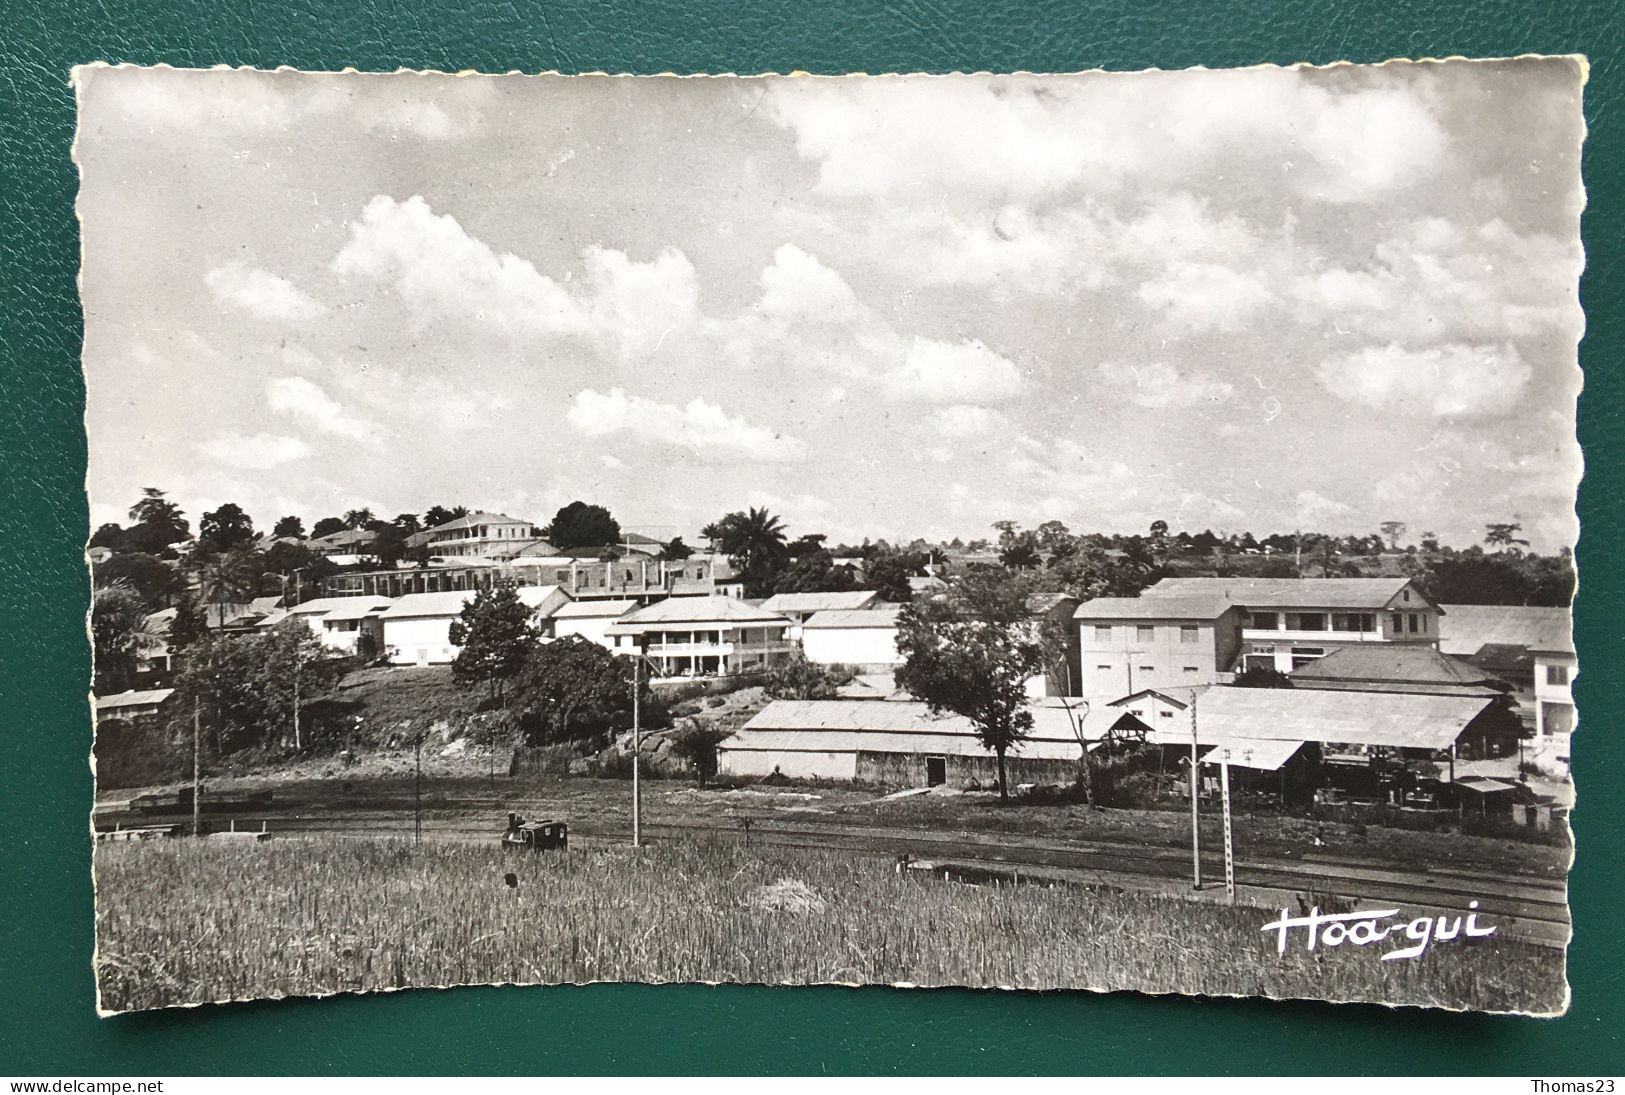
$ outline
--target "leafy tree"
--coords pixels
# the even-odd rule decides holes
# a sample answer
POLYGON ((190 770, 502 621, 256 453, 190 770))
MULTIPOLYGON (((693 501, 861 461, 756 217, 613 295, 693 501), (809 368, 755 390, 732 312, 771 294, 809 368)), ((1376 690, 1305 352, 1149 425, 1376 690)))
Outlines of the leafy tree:
POLYGON ((1404 522, 1393 520, 1383 522, 1380 526, 1382 537, 1386 539, 1393 550, 1398 550, 1399 538, 1405 534, 1407 527, 1404 522))
POLYGON ((715 775, 718 765, 718 745, 733 732, 695 719, 689 719, 668 738, 672 751, 694 770, 697 786, 704 788, 711 777, 715 775))
POLYGON ((694 555, 694 549, 685 544, 680 535, 662 545, 658 554, 657 558, 664 561, 682 561, 694 555))
POLYGON ((1421 534, 1420 547, 1423 552, 1430 553, 1437 553, 1441 550, 1437 534, 1431 531, 1425 531, 1421 534))
POLYGON ((274 574, 279 578, 279 589, 286 592, 288 606, 319 596, 322 580, 339 569, 326 557, 301 544, 278 543, 272 545, 260 559, 265 573, 274 574))
POLYGON ((1465 551, 1433 559, 1418 584, 1435 603, 1462 604, 1539 605, 1551 607, 1567 607, 1572 601, 1576 581, 1571 562, 1568 558, 1507 553, 1486 554, 1476 546, 1465 551))
POLYGON ((150 611, 165 607, 174 602, 184 588, 183 577, 175 565, 156 556, 138 552, 130 552, 115 555, 95 567, 95 580, 99 586, 123 582, 131 586, 140 594, 150 611))
POLYGON ((1043 561, 1036 533, 1027 531, 1013 533, 1001 547, 999 557, 1002 565, 1012 570, 1022 570, 1035 568, 1043 561))
POLYGON ((423 515, 422 522, 422 529, 433 529, 461 518, 467 516, 468 512, 467 508, 463 506, 444 507, 439 505, 431 506, 423 515))
POLYGON ((787 540, 782 520, 764 508, 752 507, 745 511, 728 513, 718 523, 718 549, 729 557, 745 579, 747 591, 751 596, 765 596, 770 592, 787 556, 787 540))
POLYGON ((298 735, 293 728, 296 688, 302 702, 330 687, 346 662, 333 656, 303 622, 289 619, 266 634, 227 638, 212 635, 193 645, 175 678, 178 702, 173 706, 176 729, 189 732, 195 704, 208 728, 215 755, 223 755, 298 735))
POLYGON ((1058 520, 1049 520, 1039 525, 1033 534, 1036 545, 1045 555, 1070 552, 1076 548, 1076 539, 1066 525, 1058 520))
POLYGON ((401 527, 395 523, 379 524, 368 552, 381 567, 393 567, 407 552, 406 540, 409 534, 401 527))
POLYGON ((1026 606, 1027 582, 990 569, 969 571, 953 586, 945 599, 910 603, 900 613, 897 646, 906 661, 895 673, 896 683, 925 703, 932 712, 957 714, 971 721, 981 745, 996 754, 1001 801, 1008 799, 1006 756, 1028 739, 1033 723, 1026 690, 1027 682, 1044 668, 1044 655, 1026 606))
POLYGON ((212 512, 205 513, 200 521, 198 541, 200 547, 219 552, 242 550, 251 547, 255 539, 255 532, 251 518, 237 504, 227 502, 212 512))
POLYGON ((1152 522, 1150 526, 1150 535, 1154 538, 1166 537, 1169 533, 1169 526, 1167 522, 1159 519, 1152 522))
POLYGON ((827 550, 796 557, 776 576, 773 593, 822 592, 846 591, 859 588, 850 566, 835 566, 833 557, 827 550))
POLYGON ((201 604, 194 596, 187 595, 180 598, 176 605, 176 615, 171 624, 168 637, 168 643, 172 656, 186 651, 197 643, 207 638, 208 630, 201 604))
POLYGON ((1271 667, 1255 666, 1246 669, 1236 675, 1232 684, 1238 687, 1255 688, 1290 688, 1294 687, 1289 675, 1271 667))
POLYGON ((272 536, 276 538, 285 538, 304 539, 305 531, 302 519, 295 515, 288 515, 279 518, 273 527, 272 536))
POLYGON ((607 508, 577 500, 561 508, 554 516, 548 528, 547 540, 559 550, 619 543, 621 537, 621 527, 607 508))
POLYGON ((348 527, 343 518, 335 517, 325 517, 318 520, 311 531, 311 538, 321 538, 343 530, 348 527))
POLYGON ((190 527, 179 507, 168 501, 163 491, 150 487, 144 489, 142 498, 129 510, 129 517, 134 523, 126 532, 123 548, 128 551, 136 551, 172 558, 174 554, 171 545, 190 539, 190 527))
POLYGON ((865 559, 862 580, 863 586, 873 590, 885 601, 896 604, 905 604, 913 601, 913 590, 908 579, 924 575, 924 557, 915 553, 883 548, 872 548, 865 559))
POLYGON ((820 533, 809 533, 801 536, 786 546, 786 553, 789 558, 798 560, 808 556, 825 555, 830 554, 826 547, 827 535, 820 533))
POLYGON ((123 550, 123 546, 126 535, 125 529, 117 523, 109 522, 101 525, 97 528, 90 538, 87 546, 92 548, 104 547, 116 552, 123 550))
MULTIPOLYGON (((617 657, 602 646, 577 634, 541 645, 529 659, 514 682, 510 700, 519 713, 520 725, 530 745, 586 739, 630 725, 634 668, 628 659, 617 657)), ((647 682, 642 685, 647 697, 647 682)))
POLYGON ((503 686, 522 670, 537 643, 539 632, 532 621, 534 610, 520 599, 517 586, 508 581, 477 591, 448 629, 450 642, 462 649, 452 662, 453 678, 458 685, 466 688, 484 684, 490 686, 492 698, 500 696, 503 686))
POLYGON ((805 700, 835 698, 840 686, 850 681, 854 675, 849 669, 839 666, 826 666, 810 661, 798 650, 770 669, 763 683, 764 693, 769 699, 784 699, 805 700))
POLYGON ((1488 523, 1484 539, 1485 545, 1499 552, 1507 552, 1529 545, 1529 540, 1516 536, 1521 530, 1521 523, 1488 523))
POLYGON ((96 589, 92 601, 92 631, 94 662, 94 688, 98 695, 117 693, 132 687, 140 657, 159 642, 147 621, 148 609, 140 594, 127 582, 119 582, 96 589))

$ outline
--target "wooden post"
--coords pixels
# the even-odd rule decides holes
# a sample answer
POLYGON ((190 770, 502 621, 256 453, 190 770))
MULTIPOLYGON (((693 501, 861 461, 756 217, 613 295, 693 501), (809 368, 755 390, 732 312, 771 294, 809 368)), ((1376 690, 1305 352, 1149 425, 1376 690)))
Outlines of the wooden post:
POLYGON ((415 738, 414 814, 414 844, 421 844, 421 759, 424 731, 420 728, 415 738))
POLYGON ((641 790, 640 779, 641 757, 641 726, 640 715, 641 667, 643 654, 640 642, 634 656, 633 733, 633 767, 632 842, 634 847, 641 847, 641 790))

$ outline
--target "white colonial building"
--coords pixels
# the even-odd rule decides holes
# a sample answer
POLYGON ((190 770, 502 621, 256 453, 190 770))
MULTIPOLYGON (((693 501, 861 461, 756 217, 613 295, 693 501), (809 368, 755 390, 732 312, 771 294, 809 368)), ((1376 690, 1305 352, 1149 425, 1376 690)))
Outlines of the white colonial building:
POLYGON ((605 630, 615 652, 626 654, 642 653, 660 667, 662 674, 696 676, 728 675, 767 667, 787 658, 796 646, 789 634, 790 619, 748 604, 737 598, 721 596, 695 597, 671 597, 622 616, 605 630))

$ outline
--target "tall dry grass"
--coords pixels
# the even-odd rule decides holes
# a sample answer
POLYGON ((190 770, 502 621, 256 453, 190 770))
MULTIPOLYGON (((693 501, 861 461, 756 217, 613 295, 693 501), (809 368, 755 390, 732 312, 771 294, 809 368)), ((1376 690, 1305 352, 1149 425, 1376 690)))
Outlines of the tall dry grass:
POLYGON ((727 841, 678 842, 635 853, 627 848, 518 855, 490 846, 322 838, 249 845, 183 841, 100 846, 97 850, 99 981, 104 1009, 116 1011, 207 1001, 494 982, 547 983, 604 980, 800 983, 821 982, 1118 989, 1380 1001, 1501 1010, 1553 1011, 1563 1000, 1562 953, 1496 940, 1440 947, 1418 962, 1380 962, 1374 948, 1278 958, 1262 913, 1146 895, 1095 894, 1075 888, 975 887, 895 875, 889 863, 838 853, 746 849, 727 841))

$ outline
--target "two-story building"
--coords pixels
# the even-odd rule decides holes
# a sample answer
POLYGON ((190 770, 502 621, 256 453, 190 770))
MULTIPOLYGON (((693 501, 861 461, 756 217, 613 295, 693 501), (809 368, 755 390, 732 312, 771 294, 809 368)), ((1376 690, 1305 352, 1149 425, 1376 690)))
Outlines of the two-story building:
POLYGON ((701 597, 670 597, 627 614, 605 629, 617 654, 642 654, 659 666, 662 674, 692 676, 729 675, 768 667, 786 659, 797 645, 789 636, 789 618, 746 603, 741 599, 722 596, 701 597))
MULTIPOLYGON (((451 624, 461 616, 465 606, 476 596, 475 590, 412 594, 400 598, 378 615, 382 622, 384 646, 392 665, 424 665, 450 663, 462 649, 450 639, 451 624)), ((518 588, 517 594, 521 601, 532 609, 532 621, 544 628, 553 611, 571 601, 569 594, 555 586, 518 588)))
POLYGON ((1247 611, 1218 591, 1198 591, 1185 594, 1153 595, 1154 587, 1137 598, 1105 597, 1082 602, 1073 613, 1078 630, 1078 683, 1073 694, 1088 697, 1120 697, 1151 689, 1181 688, 1230 680, 1241 648, 1241 632, 1247 611))
POLYGON ((1577 671, 1570 609, 1561 607, 1446 604, 1440 634, 1440 651, 1493 673, 1514 686, 1521 701, 1532 709, 1536 738, 1567 736, 1575 729, 1575 711, 1571 684, 1577 671))
POLYGON ((426 548, 430 555, 455 558, 472 557, 499 561, 517 556, 522 550, 545 542, 542 532, 531 522, 480 510, 415 534, 407 539, 408 548, 426 548))
POLYGON ((1406 578, 1324 579, 1166 578, 1134 598, 1097 598, 1080 605, 1074 614, 1079 630, 1081 696, 1128 695, 1142 689, 1228 682, 1236 672, 1264 667, 1287 673, 1344 646, 1362 643, 1438 644, 1440 610, 1406 578))
POLYGON ((861 610, 870 608, 880 601, 879 593, 871 590, 803 592, 777 594, 766 599, 761 606, 764 610, 782 615, 791 621, 791 637, 799 640, 802 636, 802 629, 807 620, 816 613, 828 610, 835 611, 861 610))
POLYGON ((1200 593, 1221 596, 1245 609, 1241 634, 1243 648, 1237 670, 1264 666, 1286 674, 1345 645, 1364 643, 1416 643, 1437 646, 1441 611, 1406 577, 1387 578, 1320 578, 1298 579, 1187 578, 1162 580, 1145 595, 1174 596, 1200 593))

